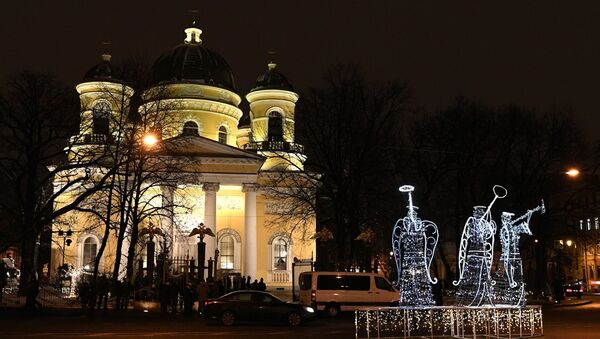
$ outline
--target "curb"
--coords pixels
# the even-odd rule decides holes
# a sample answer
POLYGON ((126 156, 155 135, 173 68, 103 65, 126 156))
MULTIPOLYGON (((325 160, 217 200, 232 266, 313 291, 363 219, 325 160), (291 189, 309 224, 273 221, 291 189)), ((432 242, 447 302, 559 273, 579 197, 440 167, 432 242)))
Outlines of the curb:
POLYGON ((572 307, 585 305, 590 304, 593 302, 590 300, 586 300, 577 303, 563 304, 556 304, 552 307, 558 308, 563 307, 572 307))

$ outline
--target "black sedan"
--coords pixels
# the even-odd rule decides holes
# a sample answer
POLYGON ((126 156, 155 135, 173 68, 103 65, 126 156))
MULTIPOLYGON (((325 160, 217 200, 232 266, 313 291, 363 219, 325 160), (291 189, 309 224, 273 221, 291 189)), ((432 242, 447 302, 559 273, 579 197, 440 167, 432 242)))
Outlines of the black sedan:
POLYGON ((311 319, 315 317, 315 310, 310 307, 303 306, 299 304, 285 302, 269 293, 258 291, 245 290, 232 292, 216 299, 207 300, 204 304, 204 316, 207 318, 218 319, 224 326, 231 326, 239 320, 244 321, 285 321, 291 326, 298 326, 305 320, 311 319))

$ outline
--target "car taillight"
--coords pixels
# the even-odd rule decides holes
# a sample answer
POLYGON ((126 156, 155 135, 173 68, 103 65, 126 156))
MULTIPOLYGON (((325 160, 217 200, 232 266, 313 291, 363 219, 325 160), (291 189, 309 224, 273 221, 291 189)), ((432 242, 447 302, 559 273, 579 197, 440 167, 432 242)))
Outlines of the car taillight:
POLYGON ((311 300, 312 302, 316 302, 316 290, 312 290, 311 293, 311 300))
POLYGON ((570 292, 568 293, 572 292, 572 289, 566 289, 566 292, 570 292))

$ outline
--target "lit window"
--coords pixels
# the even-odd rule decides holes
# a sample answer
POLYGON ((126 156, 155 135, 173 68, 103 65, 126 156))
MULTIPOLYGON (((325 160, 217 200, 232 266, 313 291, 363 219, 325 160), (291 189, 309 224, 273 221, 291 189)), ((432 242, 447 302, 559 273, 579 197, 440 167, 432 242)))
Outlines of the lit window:
POLYGON ((281 113, 277 112, 272 112, 269 114, 268 127, 268 141, 283 141, 283 121, 281 113))
POLYGON ((93 134, 97 134, 108 135, 109 133, 109 118, 111 109, 109 104, 103 101, 98 103, 94 106, 92 110, 93 116, 93 123, 92 127, 93 131, 93 134))
POLYGON ((221 126, 219 129, 218 134, 218 141, 221 143, 226 144, 227 142, 227 137, 228 135, 227 130, 225 126, 221 126))
POLYGON ((580 231, 581 230, 583 230, 583 220, 579 220, 580 231))
POLYGON ((600 224, 599 219, 600 218, 596 217, 594 219, 594 225, 596 230, 600 229, 600 224))
POLYGON ((199 136, 198 128, 198 124, 192 121, 188 121, 184 123, 182 135, 185 136, 199 136))
POLYGON ((588 217, 587 222, 587 229, 588 231, 591 230, 591 221, 588 217))
POLYGON ((219 251, 220 269, 234 269, 234 240, 232 236, 224 236, 220 242, 219 251))
POLYGON ((279 270, 287 270, 287 261, 288 249, 287 242, 281 238, 277 238, 273 243, 273 257, 274 269, 279 270))
POLYGON ((83 247, 83 255, 82 266, 84 267, 88 265, 89 265, 89 269, 94 267, 95 260, 97 253, 97 247, 98 245, 96 239, 92 237, 89 237, 85 239, 83 247))

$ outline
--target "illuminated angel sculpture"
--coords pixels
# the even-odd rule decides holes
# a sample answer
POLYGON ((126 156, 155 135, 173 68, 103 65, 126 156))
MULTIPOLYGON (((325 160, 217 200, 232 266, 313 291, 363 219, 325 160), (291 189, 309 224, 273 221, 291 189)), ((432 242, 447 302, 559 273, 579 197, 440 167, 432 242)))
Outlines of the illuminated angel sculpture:
POLYGON ((398 220, 394 227, 392 235, 392 246, 398 273, 397 285, 400 291, 400 306, 426 306, 435 304, 432 293, 431 284, 437 284, 437 278, 431 278, 430 269, 439 235, 437 227, 434 223, 417 217, 417 207, 413 206, 411 192, 415 190, 413 186, 407 185, 400 187, 400 191, 407 193, 409 203, 407 216, 398 220))
POLYGON ((525 295, 525 285, 523 277, 523 273, 522 260, 520 256, 519 241, 521 234, 531 235, 529 224, 532 214, 537 211, 545 212, 545 207, 542 199, 541 205, 534 209, 530 210, 519 218, 513 219, 514 213, 503 212, 501 217, 502 225, 500 232, 500 238, 502 251, 495 275, 496 284, 493 288, 494 302, 498 305, 504 305, 524 307, 526 303, 525 295))
POLYGON ((475 206, 473 212, 473 216, 468 218, 462 233, 458 257, 459 273, 459 278, 452 283, 458 287, 457 296, 457 304, 461 306, 476 306, 493 305, 492 294, 492 288, 495 283, 491 276, 491 269, 493 258, 494 240, 496 232, 496 224, 492 219, 490 214, 491 208, 496 199, 505 197, 507 192, 504 187, 496 185, 493 189, 495 197, 487 208, 483 206, 475 206))

